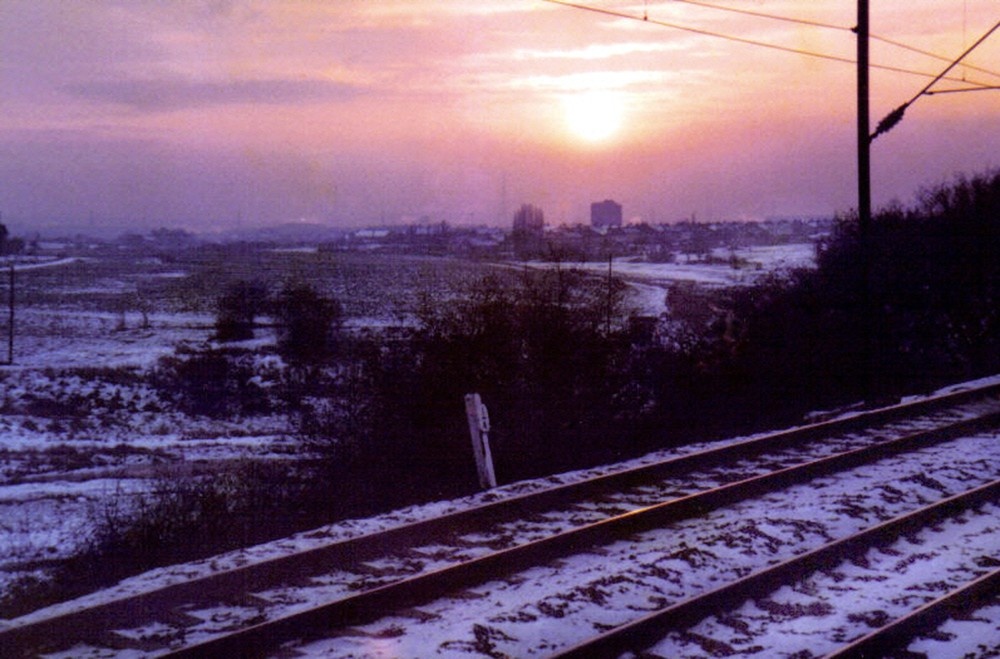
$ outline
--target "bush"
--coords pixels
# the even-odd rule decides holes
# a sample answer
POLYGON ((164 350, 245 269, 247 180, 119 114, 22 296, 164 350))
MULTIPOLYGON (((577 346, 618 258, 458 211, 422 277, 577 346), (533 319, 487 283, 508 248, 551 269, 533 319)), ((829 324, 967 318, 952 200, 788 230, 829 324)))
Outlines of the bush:
POLYGON ((626 355, 628 347, 620 315, 622 284, 612 283, 612 330, 608 332, 608 284, 571 271, 525 276, 518 286, 509 286, 492 277, 477 282, 466 299, 421 311, 421 326, 400 339, 384 342, 356 340, 348 351, 352 366, 331 381, 331 391, 349 404, 328 403, 317 407, 327 423, 313 425, 327 434, 328 449, 341 461, 350 455, 354 482, 383 483, 373 495, 388 505, 406 500, 458 494, 475 488, 476 480, 463 400, 465 394, 478 391, 490 408, 493 426, 491 435, 499 478, 508 481, 602 460, 628 449, 634 442, 625 419, 637 413, 627 393, 626 355))
POLYGON ((155 385, 170 396, 183 411, 215 418, 269 412, 273 405, 267 392, 261 385, 254 358, 252 353, 228 350, 211 350, 188 352, 179 350, 175 355, 161 358, 151 377, 155 385))
POLYGON ((265 308, 267 296, 266 289, 260 284, 240 280, 230 285, 218 299, 216 305, 216 333, 215 338, 220 341, 238 341, 252 339, 254 335, 255 319, 265 308))
POLYGON ((792 401, 795 407, 924 391, 949 381, 982 376, 1000 370, 1000 262, 995 257, 1000 249, 1000 173, 973 178, 924 192, 920 204, 909 210, 894 206, 875 214, 865 247, 856 216, 841 219, 833 236, 820 247, 816 271, 795 273, 787 282, 774 282, 736 293, 734 307, 743 329, 732 348, 733 366, 747 380, 746 389, 765 400, 792 401))
POLYGON ((325 361, 334 355, 336 344, 336 332, 339 328, 342 317, 342 308, 339 302, 323 297, 311 285, 299 283, 288 283, 272 303, 272 314, 278 322, 278 351, 289 360, 297 363, 325 361))

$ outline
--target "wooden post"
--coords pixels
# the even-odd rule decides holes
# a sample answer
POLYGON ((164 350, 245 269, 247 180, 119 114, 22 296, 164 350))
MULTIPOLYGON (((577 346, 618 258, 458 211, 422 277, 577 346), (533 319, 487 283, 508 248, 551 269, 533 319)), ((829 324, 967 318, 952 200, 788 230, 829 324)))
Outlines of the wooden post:
POLYGON ((497 485, 488 438, 488 433, 490 429, 488 413, 478 393, 473 393, 465 395, 465 405, 480 486, 483 489, 490 489, 497 485))

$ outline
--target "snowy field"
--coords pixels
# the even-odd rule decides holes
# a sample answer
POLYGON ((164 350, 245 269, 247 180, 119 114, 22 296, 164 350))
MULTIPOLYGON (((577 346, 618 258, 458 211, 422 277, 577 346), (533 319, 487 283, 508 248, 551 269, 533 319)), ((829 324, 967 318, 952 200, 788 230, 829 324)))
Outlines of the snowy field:
MULTIPOLYGON (((160 358, 174 354, 178 347, 206 347, 213 331, 212 278, 221 278, 219 264, 144 257, 86 255, 22 260, 15 264, 18 288, 14 364, 0 366, 0 593, 14 577, 37 573, 55 560, 69 555, 88 537, 89 521, 109 506, 121 508, 161 480, 242 458, 281 460, 294 456, 299 449, 288 419, 280 414, 217 419, 183 413, 147 377, 160 358)), ((418 257, 397 260, 324 256, 311 249, 263 254, 259 270, 273 273, 317 272, 315 281, 344 304, 349 329, 405 323, 422 293, 444 300, 464 283, 496 266, 418 257)), ((756 249, 739 252, 740 266, 690 263, 656 264, 615 261, 614 273, 626 279, 632 290, 631 305, 653 315, 664 312, 665 287, 678 280, 718 286, 746 284, 770 269, 808 265, 813 257, 810 244, 756 249)), ((248 348, 274 343, 271 330, 262 330, 248 348)), ((603 275, 608 264, 570 264, 603 275)), ((255 273, 259 268, 252 262, 226 264, 255 273)))
MULTIPOLYGON (((667 311, 665 303, 666 291, 673 284, 684 283, 713 288, 751 285, 764 276, 779 271, 815 267, 815 246, 811 244, 796 244, 743 248, 732 251, 724 249, 716 249, 708 262, 687 261, 681 256, 673 263, 652 263, 629 258, 614 259, 611 265, 612 274, 628 283, 630 289, 627 304, 639 314, 657 316, 667 311)), ((557 267, 577 269, 599 276, 607 276, 609 263, 605 262, 562 262, 557 267)), ((553 269, 557 264, 536 261, 529 263, 530 268, 553 269)))
MULTIPOLYGON (((160 358, 173 354, 178 347, 207 345, 215 320, 206 305, 173 290, 197 276, 197 268, 146 257, 85 257, 20 259, 15 265, 17 289, 13 364, 0 366, 0 592, 19 576, 38 574, 54 561, 69 555, 90 537, 91 521, 112 507, 122 512, 160 481, 242 458, 285 459, 299 450, 284 416, 257 416, 228 420, 189 415, 177 409, 166 392, 151 384, 148 376, 160 358)), ((8 327, 5 313, 0 327, 6 340, 8 327)), ((272 343, 274 337, 262 336, 260 343, 272 343)), ((1 357, 7 358, 5 339, 1 357)), ((0 293, 6 307, 7 291, 0 293)))

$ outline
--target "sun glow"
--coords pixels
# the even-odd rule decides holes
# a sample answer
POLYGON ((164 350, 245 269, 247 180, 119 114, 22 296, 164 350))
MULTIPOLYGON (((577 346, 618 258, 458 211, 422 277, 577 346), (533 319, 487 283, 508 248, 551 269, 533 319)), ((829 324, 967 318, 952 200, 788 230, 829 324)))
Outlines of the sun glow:
POLYGON ((565 116, 568 128, 577 138, 593 143, 605 141, 615 136, 621 129, 624 118, 623 101, 619 95, 608 92, 595 92, 575 94, 564 98, 565 116))

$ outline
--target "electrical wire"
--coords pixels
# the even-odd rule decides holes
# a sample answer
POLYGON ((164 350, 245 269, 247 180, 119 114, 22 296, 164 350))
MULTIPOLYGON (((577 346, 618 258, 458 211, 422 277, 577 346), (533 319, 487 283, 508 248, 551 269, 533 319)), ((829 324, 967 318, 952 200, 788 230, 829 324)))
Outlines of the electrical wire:
MULTIPOLYGON (((931 95, 931 87, 941 80, 946 79, 946 74, 963 60, 969 54, 990 37, 1000 26, 999 21, 984 34, 971 46, 967 48, 964 52, 922 89, 909 100, 891 112, 879 122, 875 132, 870 137, 868 141, 872 141, 880 135, 889 131, 903 119, 906 110, 917 100, 924 95, 931 95)), ((991 86, 983 85, 953 91, 971 91, 992 89, 991 86)))
POLYGON ((791 17, 783 16, 761 12, 724 6, 695 0, 673 0, 676 2, 724 11, 757 17, 764 18, 816 27, 831 29, 841 31, 853 31, 850 27, 791 17))
MULTIPOLYGON (((854 28, 846 26, 755 11, 719 5, 698 0, 673 0, 677 2, 705 8, 780 21, 843 32, 854 32, 854 28)), ((951 58, 929 51, 914 47, 899 41, 876 34, 869 33, 869 38, 903 49, 942 61, 950 62, 951 58)), ((965 68, 1000 77, 1000 73, 981 67, 965 64, 965 68)))
MULTIPOLYGON (((956 66, 969 54, 980 45, 998 29, 1000 29, 1000 21, 999 21, 971 46, 968 48, 956 59, 910 100, 907 104, 911 104, 928 91, 932 86, 945 77, 948 72, 956 66)), ((982 88, 985 85, 977 85, 982 88)))
POLYGON ((957 93, 977 91, 996 90, 1000 90, 1000 86, 990 86, 988 87, 976 87, 957 89, 933 90, 925 92, 925 95, 931 96, 933 95, 957 93))
MULTIPOLYGON (((581 4, 567 0, 542 0, 550 3, 609 16, 644 22, 704 36, 708 36, 742 44, 756 46, 789 53, 843 63, 856 64, 856 59, 785 46, 768 42, 725 34, 703 29, 690 27, 650 18, 646 15, 636 16, 624 12, 581 4)), ((911 75, 930 78, 934 78, 935 74, 889 65, 871 64, 870 68, 911 75)), ((984 83, 959 78, 943 77, 947 80, 969 84, 979 87, 990 87, 984 83)))
MULTIPOLYGON (((884 37, 870 33, 869 36, 872 40, 876 40, 897 47, 942 61, 951 62, 951 58, 929 51, 918 48, 884 37)), ((1000 77, 1000 73, 978 66, 966 63, 962 65, 968 69, 973 70, 990 75, 1000 77)))
POLYGON ((610 16, 654 24, 704 36, 714 37, 730 41, 788 52, 801 55, 848 63, 854 62, 849 58, 814 52, 746 38, 733 36, 707 30, 680 25, 650 18, 645 15, 641 17, 613 10, 575 3, 567 0, 542 0, 550 3, 610 16))

